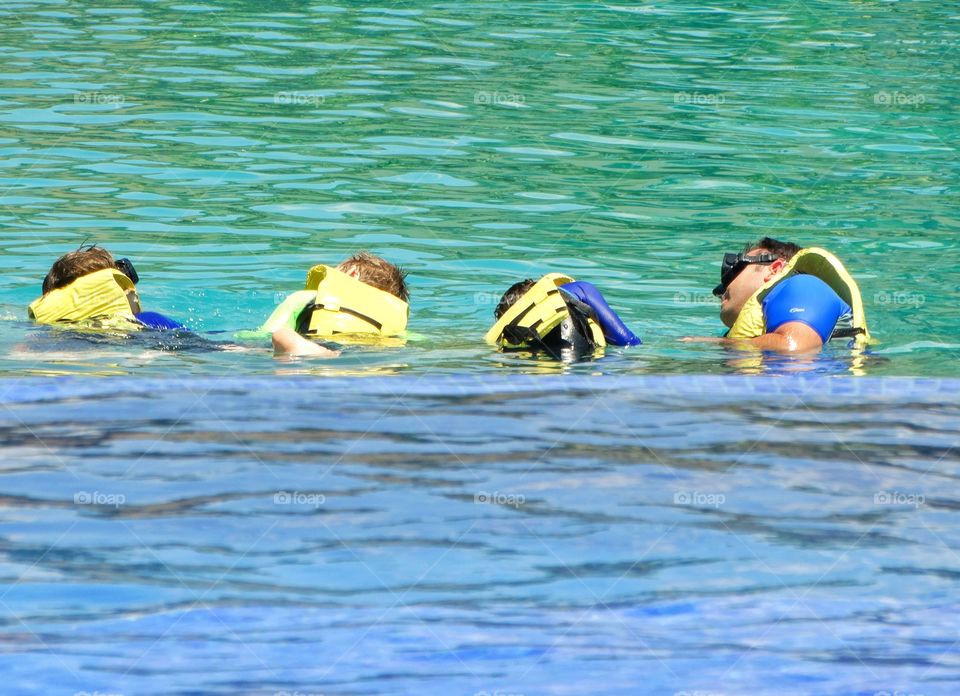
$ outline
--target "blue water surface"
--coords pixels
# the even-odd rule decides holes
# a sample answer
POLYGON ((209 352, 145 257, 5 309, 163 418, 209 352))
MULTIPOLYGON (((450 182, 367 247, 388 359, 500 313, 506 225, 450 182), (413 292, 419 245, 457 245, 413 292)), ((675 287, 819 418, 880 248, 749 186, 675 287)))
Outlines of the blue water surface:
POLYGON ((633 693, 796 694, 955 693, 958 687, 955 583, 959 573, 957 510, 958 384, 952 380, 892 378, 615 377, 512 376, 479 380, 443 377, 406 378, 85 379, 39 378, 3 381, 0 397, 3 472, 1 669, 15 693, 415 693, 624 694, 633 693))
POLYGON ((960 692, 958 644, 958 321, 958 10, 954 3, 866 0, 690 2, 253 2, 246 0, 19 0, 0 4, 0 691, 13 694, 408 694, 949 695, 960 692), (179 318, 207 342, 257 327, 313 266, 368 248, 409 270, 412 315, 404 346, 349 346, 338 360, 275 360, 268 341, 243 341, 243 352, 208 351, 194 335, 82 335, 32 324, 26 312, 54 258, 88 241, 136 263, 144 308, 179 318), (836 342, 815 356, 772 356, 677 340, 722 334, 714 297, 721 255, 765 235, 828 248, 841 257, 860 285, 875 344, 863 353, 836 342), (596 284, 645 345, 573 365, 497 353, 481 341, 502 292, 517 280, 558 271, 596 284))

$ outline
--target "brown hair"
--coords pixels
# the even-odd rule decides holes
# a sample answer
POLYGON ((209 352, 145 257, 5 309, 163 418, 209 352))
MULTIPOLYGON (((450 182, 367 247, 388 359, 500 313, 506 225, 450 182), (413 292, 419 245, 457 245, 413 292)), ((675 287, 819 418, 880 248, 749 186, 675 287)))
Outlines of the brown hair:
POLYGON ((360 281, 393 295, 406 302, 410 296, 405 280, 407 273, 397 266, 388 262, 384 259, 366 251, 361 251, 346 259, 338 265, 337 269, 345 273, 356 272, 360 281))
POLYGON ((42 288, 44 293, 67 286, 79 278, 94 272, 115 267, 115 261, 111 254, 105 249, 95 245, 91 245, 66 254, 57 259, 44 279, 42 288))
POLYGON ((512 285, 504 294, 495 309, 494 312, 495 319, 499 320, 513 304, 517 302, 521 297, 535 285, 535 281, 531 279, 526 279, 512 285))
POLYGON ((767 237, 765 237, 755 242, 749 243, 744 247, 743 253, 746 254, 754 249, 761 249, 785 261, 789 261, 795 255, 803 249, 800 246, 791 242, 786 242, 767 237))

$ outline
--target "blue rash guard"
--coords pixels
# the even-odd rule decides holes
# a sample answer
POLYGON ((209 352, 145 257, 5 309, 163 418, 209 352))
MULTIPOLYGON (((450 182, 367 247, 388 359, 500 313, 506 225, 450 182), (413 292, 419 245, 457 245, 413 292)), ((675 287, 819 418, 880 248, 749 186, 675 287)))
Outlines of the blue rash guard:
POLYGON ((785 324, 791 322, 800 322, 814 329, 824 343, 828 341, 838 321, 852 310, 827 283, 817 277, 806 274, 799 274, 790 277, 776 285, 766 296, 761 303, 767 333, 772 333, 785 324))
POLYGON ((597 288, 589 282, 583 281, 575 281, 561 286, 561 290, 591 307, 596 314, 598 322, 608 343, 618 346, 632 346, 639 345, 643 342, 628 328, 614 311, 607 303, 597 288))
POLYGON ((135 315, 136 319, 149 328, 157 330, 164 330, 185 329, 185 326, 176 321, 156 312, 141 312, 135 315))

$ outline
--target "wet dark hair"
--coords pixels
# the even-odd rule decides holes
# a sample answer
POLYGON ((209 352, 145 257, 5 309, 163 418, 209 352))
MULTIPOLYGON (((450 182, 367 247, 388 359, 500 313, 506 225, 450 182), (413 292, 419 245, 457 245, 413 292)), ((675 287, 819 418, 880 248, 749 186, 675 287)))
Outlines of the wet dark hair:
POLYGON ((526 279, 512 285, 503 295, 494 311, 495 319, 499 320, 520 297, 535 285, 535 281, 531 279, 526 279))
POLYGON ((769 237, 765 237, 757 241, 749 243, 744 247, 743 252, 745 254, 755 249, 762 249, 785 261, 789 261, 792 257, 802 250, 802 247, 794 243, 781 241, 769 237))

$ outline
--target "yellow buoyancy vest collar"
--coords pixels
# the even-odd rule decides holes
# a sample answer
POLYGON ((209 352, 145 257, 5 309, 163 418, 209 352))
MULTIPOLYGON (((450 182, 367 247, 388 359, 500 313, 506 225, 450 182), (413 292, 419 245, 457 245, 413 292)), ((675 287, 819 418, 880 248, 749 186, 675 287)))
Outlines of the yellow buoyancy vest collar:
POLYGON ((80 322, 96 320, 103 326, 115 325, 127 328, 136 328, 140 326, 134 316, 140 309, 139 300, 133 282, 121 271, 114 269, 105 269, 82 276, 67 286, 50 291, 29 305, 28 312, 30 317, 41 324, 53 324, 63 322, 80 322))
POLYGON ((829 285, 852 310, 852 333, 858 343, 866 343, 870 341, 861 294, 858 285, 837 257, 821 248, 808 248, 800 251, 787 263, 782 272, 765 284, 748 299, 727 335, 728 338, 739 339, 755 338, 766 333, 762 305, 762 301, 775 286, 792 276, 798 274, 809 274, 819 278, 829 285))
MULTIPOLYGON (((574 278, 558 273, 552 273, 544 276, 516 301, 507 310, 485 335, 485 341, 500 348, 515 349, 542 346, 546 336, 572 314, 567 300, 560 291, 560 286, 573 282, 574 278)), ((585 316, 587 338, 597 347, 604 347, 606 343, 601 328, 594 319, 585 316)), ((586 316, 590 308, 584 308, 586 316)))
POLYGON ((299 316, 297 331, 305 335, 330 336, 338 334, 370 334, 384 336, 396 336, 405 330, 409 313, 408 303, 393 295, 363 282, 334 268, 324 265, 312 267, 308 273, 305 289, 316 293, 315 297, 299 316))

